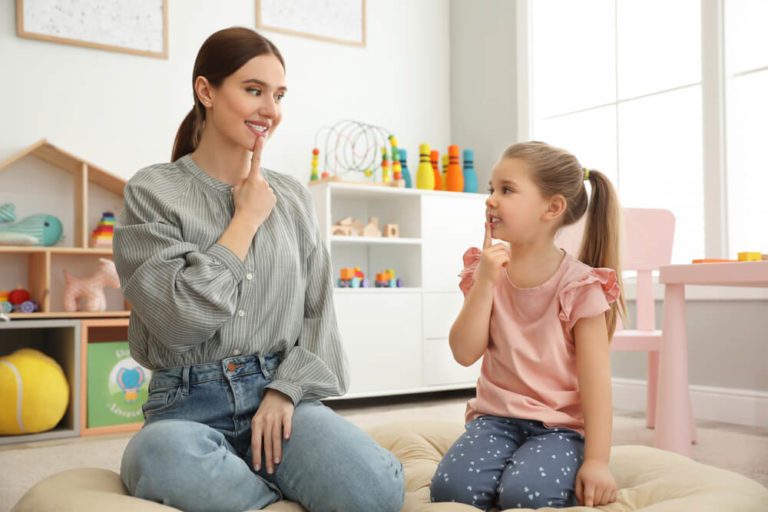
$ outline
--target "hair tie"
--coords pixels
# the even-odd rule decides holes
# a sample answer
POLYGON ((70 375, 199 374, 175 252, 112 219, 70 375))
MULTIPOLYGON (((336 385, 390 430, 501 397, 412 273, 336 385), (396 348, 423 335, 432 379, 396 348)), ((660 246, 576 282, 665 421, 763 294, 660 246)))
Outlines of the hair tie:
POLYGON ((583 169, 584 173, 584 180, 587 181, 589 180, 589 172, 590 172, 588 168, 585 168, 583 169))

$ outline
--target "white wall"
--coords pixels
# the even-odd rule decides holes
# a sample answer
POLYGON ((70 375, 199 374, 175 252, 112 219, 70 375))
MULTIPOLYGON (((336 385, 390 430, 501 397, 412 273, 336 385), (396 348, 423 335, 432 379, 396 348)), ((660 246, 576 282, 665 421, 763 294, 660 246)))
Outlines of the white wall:
MULTIPOLYGON (((204 39, 216 30, 235 25, 255 27, 255 0, 169 0, 169 59, 164 60, 19 38, 15 26, 15 1, 0 1, 0 161, 42 138, 109 171, 127 178, 145 165, 168 160, 177 127, 192 105, 191 77, 194 58, 204 39)), ((289 92, 284 104, 284 121, 265 151, 264 165, 307 181, 315 133, 319 128, 347 117, 383 126, 396 134, 402 147, 407 147, 412 170, 418 162, 417 147, 422 141, 441 148, 448 147, 450 133, 449 68, 449 3, 443 0, 397 1, 367 0, 367 46, 362 48, 279 34, 264 32, 280 49, 286 61, 289 92)))

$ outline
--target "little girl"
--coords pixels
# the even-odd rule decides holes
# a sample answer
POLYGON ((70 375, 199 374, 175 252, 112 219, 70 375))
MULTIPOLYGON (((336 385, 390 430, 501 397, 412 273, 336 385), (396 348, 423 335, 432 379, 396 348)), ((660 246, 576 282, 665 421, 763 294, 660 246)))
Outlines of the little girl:
POLYGON ((466 367, 483 357, 476 395, 467 405, 465 433, 454 443, 441 462, 431 483, 432 502, 459 501, 483 509, 562 507, 577 504, 596 507, 616 500, 617 486, 609 469, 612 417, 609 345, 618 317, 624 313, 618 254, 619 205, 613 187, 603 173, 583 168, 572 154, 541 142, 528 142, 511 145, 492 171, 487 208, 483 249, 471 248, 465 253, 460 285, 465 297, 464 305, 452 327, 449 340, 455 360, 466 367), (555 235, 561 227, 576 223, 586 213, 586 229, 578 259, 555 245, 555 235), (591 183, 591 198, 587 195, 586 180, 591 183), (492 237, 508 243, 491 244, 492 237))

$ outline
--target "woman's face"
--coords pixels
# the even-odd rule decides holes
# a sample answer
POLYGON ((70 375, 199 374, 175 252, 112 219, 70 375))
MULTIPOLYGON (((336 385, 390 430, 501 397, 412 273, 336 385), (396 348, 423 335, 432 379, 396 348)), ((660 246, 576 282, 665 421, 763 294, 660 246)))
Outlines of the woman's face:
POLYGON ((234 143, 248 150, 253 148, 256 137, 271 137, 282 119, 281 102, 286 92, 284 68, 276 56, 268 54, 254 57, 235 72, 226 78, 219 88, 210 88, 210 97, 207 105, 206 124, 211 124, 220 134, 234 143))

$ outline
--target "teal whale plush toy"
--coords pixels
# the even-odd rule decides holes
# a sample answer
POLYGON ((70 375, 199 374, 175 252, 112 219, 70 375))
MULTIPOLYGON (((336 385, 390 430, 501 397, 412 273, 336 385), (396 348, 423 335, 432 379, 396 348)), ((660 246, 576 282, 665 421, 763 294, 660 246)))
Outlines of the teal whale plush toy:
POLYGON ((52 246, 62 238, 63 228, 61 221, 55 216, 44 214, 33 215, 11 224, 4 224, 15 220, 14 205, 9 203, 0 206, 0 245, 15 245, 52 246))

